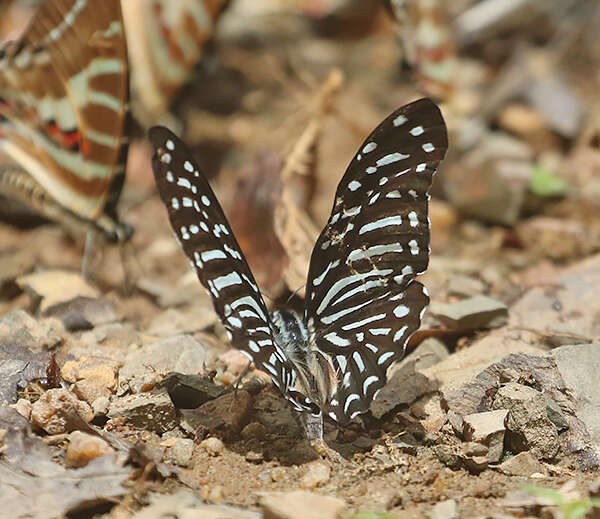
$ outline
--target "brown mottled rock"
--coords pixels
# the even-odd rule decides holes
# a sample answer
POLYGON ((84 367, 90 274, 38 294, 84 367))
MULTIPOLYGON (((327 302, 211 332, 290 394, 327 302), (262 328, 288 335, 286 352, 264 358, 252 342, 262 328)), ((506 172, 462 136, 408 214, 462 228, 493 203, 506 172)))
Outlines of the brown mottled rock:
POLYGON ((471 150, 465 155, 459 164, 452 165, 444 172, 447 176, 446 193, 448 200, 461 214, 473 217, 486 222, 508 225, 513 225, 519 220, 531 174, 533 153, 530 147, 521 141, 501 132, 490 132, 471 150))
POLYGON ((333 497, 320 495, 305 491, 291 491, 293 492, 269 493, 263 494, 260 498, 260 505, 263 511, 263 519, 335 519, 340 518, 346 507, 344 501, 333 497))
POLYGON ((156 393, 152 392, 130 395, 123 397, 112 402, 109 408, 108 417, 112 419, 119 418, 124 418, 127 424, 138 429, 149 430, 161 434, 177 427, 177 416, 175 408, 167 392, 163 391, 156 393))
POLYGON ((498 390, 494 398, 492 408, 510 411, 506 421, 507 433, 506 438, 509 448, 514 452, 519 452, 529 450, 536 456, 545 459, 550 459, 556 456, 559 450, 558 435, 555 425, 549 420, 546 410, 546 402, 543 394, 536 389, 513 382, 509 382, 498 390))
POLYGON ((230 438, 238 434, 245 424, 249 415, 252 404, 252 397, 247 391, 243 390, 237 390, 239 391, 227 393, 214 400, 208 402, 195 409, 186 409, 180 410, 182 418, 180 423, 184 430, 196 434, 198 430, 203 430, 218 434, 226 438, 230 438))
POLYGON ((93 459, 115 451, 105 440, 97 436, 78 431, 73 431, 69 436, 69 444, 66 453, 66 459, 69 466, 81 467, 87 465, 93 459))
POLYGON ((80 400, 72 393, 66 389, 59 388, 57 389, 51 389, 42 394, 40 398, 32 405, 31 418, 32 423, 46 432, 51 435, 74 431, 80 429, 93 419, 93 412, 90 406, 86 403, 80 400))

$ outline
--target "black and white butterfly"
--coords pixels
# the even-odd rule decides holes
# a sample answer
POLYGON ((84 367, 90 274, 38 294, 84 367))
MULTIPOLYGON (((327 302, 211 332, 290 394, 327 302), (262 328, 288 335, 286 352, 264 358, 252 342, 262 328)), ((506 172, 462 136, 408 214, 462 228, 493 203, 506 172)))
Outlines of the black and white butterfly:
POLYGON ((403 355, 408 339, 418 328, 429 300, 425 287, 415 279, 428 266, 430 229, 428 202, 432 176, 447 150, 446 125, 439 109, 430 99, 421 99, 400 108, 391 114, 371 133, 353 159, 338 186, 331 215, 312 252, 307 283, 304 316, 288 310, 268 311, 253 276, 216 197, 186 146, 165 127, 153 127, 148 135, 155 150, 152 162, 157 185, 177 238, 210 296, 232 344, 248 356, 257 367, 270 375, 274 384, 298 411, 321 417, 323 413, 342 425, 367 410, 386 380, 386 370, 403 355))

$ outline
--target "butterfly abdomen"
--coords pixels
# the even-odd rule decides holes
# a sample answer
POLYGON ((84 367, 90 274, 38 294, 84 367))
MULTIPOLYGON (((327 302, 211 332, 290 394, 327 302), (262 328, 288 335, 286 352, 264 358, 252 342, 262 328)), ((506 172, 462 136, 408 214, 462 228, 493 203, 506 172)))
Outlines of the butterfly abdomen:
POLYGON ((308 329, 301 317, 293 311, 287 310, 276 310, 269 313, 273 324, 275 341, 285 353, 287 359, 292 363, 297 375, 296 382, 294 389, 303 395, 320 408, 331 398, 336 386, 336 375, 332 365, 327 356, 311 345, 308 329))

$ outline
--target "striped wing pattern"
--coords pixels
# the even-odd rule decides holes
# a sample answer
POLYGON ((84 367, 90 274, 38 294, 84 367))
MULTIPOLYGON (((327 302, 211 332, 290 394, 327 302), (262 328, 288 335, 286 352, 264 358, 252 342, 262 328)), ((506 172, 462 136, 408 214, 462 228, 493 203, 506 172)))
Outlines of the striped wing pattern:
POLYGON ((377 391, 385 385, 387 368, 403 354, 408 339, 419 328, 421 316, 429 301, 425 288, 413 278, 425 271, 428 266, 430 225, 428 215, 428 193, 433 175, 447 148, 446 127, 439 109, 430 99, 421 99, 396 110, 378 126, 366 140, 352 161, 338 186, 331 216, 317 241, 311 257, 306 293, 306 320, 312 343, 331 358, 338 380, 337 392, 333 395, 325 412, 341 423, 367 410, 377 391))
POLYGON ((42 4, 21 39, 7 43, 0 52, 0 149, 19 164, 60 204, 81 218, 96 219, 104 212, 113 210, 122 186, 127 147, 124 136, 128 107, 128 77, 127 52, 119 0, 48 0, 42 4))
POLYGON ((230 0, 140 0, 122 0, 123 9, 131 51, 133 73, 132 80, 136 95, 140 97, 144 105, 150 109, 156 111, 167 108, 175 93, 190 77, 194 68, 201 59, 207 42, 212 38, 218 20, 230 0))
POLYGON ((198 167, 186 145, 165 127, 153 127, 148 135, 155 152, 151 161, 159 193, 168 213, 170 222, 177 239, 196 272, 199 279, 212 299, 215 310, 226 330, 231 344, 247 355, 258 368, 270 374, 275 384, 292 402, 297 409, 305 410, 309 407, 302 396, 293 390, 296 374, 281 348, 275 343, 269 314, 258 287, 221 207, 204 175, 198 167))
MULTIPOLYGON (((150 131, 150 140, 154 147, 153 168, 158 188, 177 238, 209 294, 233 345, 248 355, 259 368, 270 374, 274 383, 299 411, 323 412, 341 424, 368 409, 378 390, 385 384, 387 368, 403 354, 408 339, 418 328, 429 299, 425 287, 414 279, 427 268, 429 253, 428 193, 433 175, 447 148, 446 128, 440 111, 432 101, 423 99, 400 108, 383 121, 366 140, 348 168, 338 187, 331 216, 315 245, 309 266, 304 319, 291 344, 279 344, 275 338, 282 338, 276 311, 269 315, 254 279, 213 192, 183 143, 167 129, 157 126, 150 131), (318 358, 324 355, 334 374, 333 392, 325 396, 298 392, 296 382, 306 378, 306 366, 296 366, 297 359, 318 358)), ((315 380, 307 383, 313 388, 318 386, 316 373, 315 380)))
POLYGON ((432 177, 448 146, 446 127, 439 108, 429 99, 422 99, 396 110, 379 125, 365 141, 352 161, 338 186, 331 216, 317 241, 311 257, 306 293, 306 321, 314 345, 323 352, 329 354, 338 378, 338 390, 331 400, 327 414, 341 422, 367 410, 378 389, 385 385, 387 368, 403 354, 408 339, 418 329, 422 315, 429 301, 425 288, 413 278, 426 270, 429 259, 429 221, 427 208, 432 177))

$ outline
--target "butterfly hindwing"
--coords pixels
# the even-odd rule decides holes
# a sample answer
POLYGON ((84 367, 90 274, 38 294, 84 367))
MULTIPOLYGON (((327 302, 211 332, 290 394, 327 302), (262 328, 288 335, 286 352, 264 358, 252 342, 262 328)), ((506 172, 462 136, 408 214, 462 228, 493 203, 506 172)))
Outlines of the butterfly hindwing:
POLYGON ((433 175, 447 148, 446 128, 440 110, 431 100, 423 99, 400 108, 383 121, 365 141, 352 161, 338 186, 331 216, 318 239, 312 254, 306 292, 306 321, 315 346, 321 351, 330 355, 338 378, 338 395, 334 396, 329 414, 340 422, 366 410, 376 390, 385 385, 385 373, 392 361, 400 359, 409 338, 419 327, 421 315, 428 303, 428 297, 422 285, 413 279, 426 270, 429 256, 428 192, 433 175))

